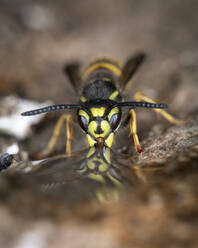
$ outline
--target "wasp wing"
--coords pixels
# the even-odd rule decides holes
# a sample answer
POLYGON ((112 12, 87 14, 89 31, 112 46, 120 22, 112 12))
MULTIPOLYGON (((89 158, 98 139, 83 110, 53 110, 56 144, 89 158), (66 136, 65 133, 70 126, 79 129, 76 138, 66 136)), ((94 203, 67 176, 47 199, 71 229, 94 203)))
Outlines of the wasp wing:
POLYGON ((122 72, 119 78, 119 83, 121 90, 125 90, 125 89, 132 78, 141 65, 144 61, 146 57, 146 54, 144 53, 137 53, 136 55, 128 59, 124 66, 122 70, 122 72))
POLYGON ((80 63, 70 63, 72 64, 67 64, 64 68, 64 72, 67 76, 68 77, 71 84, 71 85, 75 91, 75 92, 79 93, 80 88, 82 84, 82 80, 80 74, 80 63))

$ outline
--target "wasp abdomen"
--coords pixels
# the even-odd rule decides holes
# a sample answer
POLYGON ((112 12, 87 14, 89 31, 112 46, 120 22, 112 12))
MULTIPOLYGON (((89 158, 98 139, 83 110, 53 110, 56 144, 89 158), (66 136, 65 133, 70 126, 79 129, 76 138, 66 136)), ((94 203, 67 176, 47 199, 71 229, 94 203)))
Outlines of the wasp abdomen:
POLYGON ((89 64, 82 73, 82 78, 83 80, 87 80, 88 78, 89 77, 93 75, 98 76, 95 74, 96 72, 100 74, 104 73, 105 74, 107 73, 108 75, 103 75, 104 77, 109 76, 116 78, 120 77, 122 70, 121 65, 116 61, 106 58, 100 58, 102 59, 98 59, 89 64))

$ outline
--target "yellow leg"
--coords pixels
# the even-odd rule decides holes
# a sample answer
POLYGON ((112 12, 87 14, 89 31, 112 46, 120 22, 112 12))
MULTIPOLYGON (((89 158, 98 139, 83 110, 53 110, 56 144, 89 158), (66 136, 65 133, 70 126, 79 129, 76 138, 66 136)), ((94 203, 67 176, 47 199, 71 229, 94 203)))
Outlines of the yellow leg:
POLYGON ((132 108, 129 112, 130 116, 130 132, 133 136, 135 147, 135 148, 138 153, 142 153, 143 151, 139 142, 139 139, 137 133, 136 117, 135 111, 132 108))
POLYGON ((53 134, 45 150, 40 153, 39 152, 39 157, 43 157, 49 155, 53 150, 58 138, 60 135, 61 128, 65 121, 66 121, 66 133, 67 137, 66 144, 66 153, 67 155, 71 155, 71 147, 72 131, 72 127, 71 123, 72 119, 72 115, 68 114, 63 114, 59 119, 54 129, 53 134))
MULTIPOLYGON (((160 114, 166 119, 170 122, 177 125, 182 125, 188 122, 190 120, 180 120, 174 117, 166 111, 162 109, 152 109, 156 112, 160 114)), ((140 92, 137 92, 134 97, 136 101, 142 101, 154 103, 158 103, 157 102, 145 96, 140 92)))
POLYGON ((66 132, 67 136, 66 147, 66 155, 67 153, 70 157, 71 153, 71 147, 72 131, 72 123, 71 123, 73 118, 72 115, 67 115, 66 118, 66 132))

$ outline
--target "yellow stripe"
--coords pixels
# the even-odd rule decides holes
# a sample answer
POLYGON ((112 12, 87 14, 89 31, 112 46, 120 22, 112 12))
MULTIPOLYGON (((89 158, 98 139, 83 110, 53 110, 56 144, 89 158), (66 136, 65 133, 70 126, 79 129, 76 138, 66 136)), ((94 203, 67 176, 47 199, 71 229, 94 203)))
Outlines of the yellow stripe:
POLYGON ((95 64, 91 65, 87 69, 82 76, 83 79, 85 79, 95 70, 101 68, 107 69, 114 73, 116 76, 120 76, 121 75, 121 71, 119 67, 113 64, 106 62, 98 62, 98 63, 96 62, 95 64))
POLYGON ((114 100, 117 96, 119 93, 116 89, 109 97, 110 100, 114 100))

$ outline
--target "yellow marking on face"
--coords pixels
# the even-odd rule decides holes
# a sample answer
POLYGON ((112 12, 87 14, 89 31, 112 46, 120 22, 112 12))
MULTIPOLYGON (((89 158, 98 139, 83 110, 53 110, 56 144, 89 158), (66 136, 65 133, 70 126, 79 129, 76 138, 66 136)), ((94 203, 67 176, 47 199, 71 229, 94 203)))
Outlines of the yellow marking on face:
POLYGON ((109 97, 110 100, 114 100, 118 95, 119 93, 116 89, 109 97))
POLYGON ((101 137, 105 137, 110 131, 110 126, 108 122, 109 121, 103 120, 101 122, 101 128, 103 131, 103 133, 99 134, 95 133, 97 129, 97 122, 95 121, 91 121, 88 127, 89 132, 96 138, 101 137))
POLYGON ((91 121, 88 127, 89 132, 93 135, 94 135, 97 128, 97 124, 96 121, 91 121))
POLYGON ((91 112, 94 117, 100 116, 100 117, 104 116, 104 115, 106 108, 105 107, 95 108, 94 107, 90 109, 91 112))
POLYGON ((101 122, 101 128, 103 131, 103 133, 99 135, 102 137, 104 137, 109 133, 110 129, 110 126, 108 122, 109 121, 103 120, 101 122))
MULTIPOLYGON (((106 146, 110 148, 112 146, 114 139, 114 133, 112 132, 105 141, 106 146)), ((108 160, 107 161, 110 163, 108 160)), ((105 158, 106 158, 106 157, 105 156, 105 158)))
POLYGON ((111 111, 110 111, 108 115, 108 119, 110 120, 113 115, 119 112, 119 111, 118 107, 113 108, 111 111))
POLYGON ((85 102, 88 100, 83 96, 81 96, 80 99, 80 101, 84 103, 85 102))
POLYGON ((89 116, 84 110, 80 110, 78 114, 85 117, 88 122, 89 122, 90 117, 89 116))
POLYGON ((85 79, 95 70, 101 68, 107 69, 114 73, 116 76, 120 76, 121 74, 121 69, 117 66, 113 64, 106 62, 96 62, 95 64, 91 65, 87 69, 82 76, 84 80, 85 79))
POLYGON ((89 146, 92 147, 96 144, 96 141, 88 134, 86 135, 89 146))

